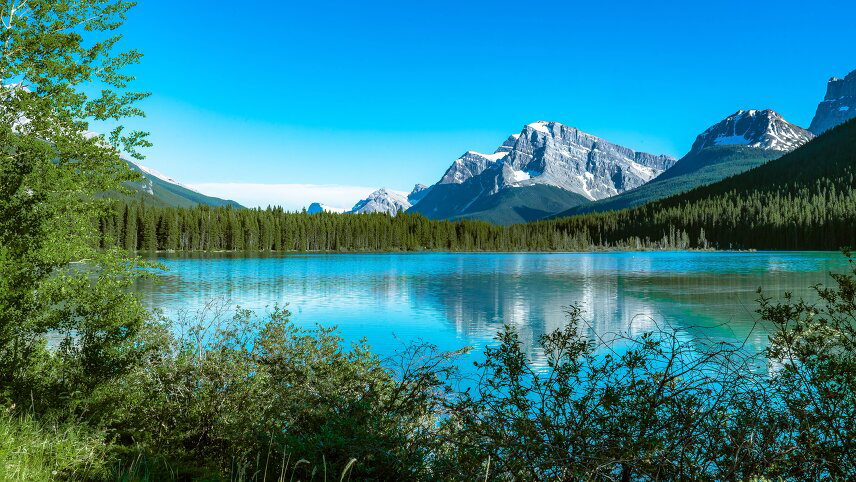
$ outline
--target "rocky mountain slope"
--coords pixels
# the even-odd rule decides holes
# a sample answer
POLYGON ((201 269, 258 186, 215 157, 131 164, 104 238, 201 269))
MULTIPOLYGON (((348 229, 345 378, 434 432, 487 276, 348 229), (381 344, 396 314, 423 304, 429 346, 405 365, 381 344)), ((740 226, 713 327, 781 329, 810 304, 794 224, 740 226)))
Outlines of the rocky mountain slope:
POLYGON ((420 202, 426 196, 430 193, 432 188, 428 186, 421 184, 416 184, 411 192, 408 194, 407 199, 410 204, 414 205, 420 202))
POLYGON ((591 212, 617 210, 635 206, 651 201, 673 195, 741 173, 765 163, 799 147, 814 137, 812 133, 788 122, 773 110, 741 110, 710 127, 697 137, 690 151, 672 167, 647 184, 610 198, 574 207, 555 216, 565 216, 591 212))
POLYGON ((434 219, 458 219, 467 218, 484 219, 505 224, 528 221, 593 200, 603 199, 637 187, 651 180, 675 163, 675 158, 638 152, 603 140, 574 128, 555 122, 539 121, 525 126, 520 134, 511 135, 492 155, 469 151, 455 161, 419 204, 410 210, 434 219), (512 195, 495 196, 510 189, 523 190, 512 195))
POLYGON ((352 214, 375 213, 386 213, 395 215, 399 212, 403 212, 409 209, 412 205, 406 196, 400 193, 381 188, 371 194, 365 199, 358 201, 348 213, 352 214))
POLYGON ((571 236, 582 235, 593 242, 603 244, 643 245, 648 243, 688 247, 716 247, 724 249, 835 250, 854 245, 856 238, 853 224, 856 208, 856 118, 814 138, 792 152, 745 172, 705 186, 626 210, 567 217, 543 223, 545 229, 557 229, 571 236))
POLYGON ((832 77, 828 82, 826 94, 824 100, 818 104, 816 113, 810 125, 809 130, 816 135, 820 134, 831 128, 843 123, 852 118, 856 118, 856 69, 842 79, 832 77))

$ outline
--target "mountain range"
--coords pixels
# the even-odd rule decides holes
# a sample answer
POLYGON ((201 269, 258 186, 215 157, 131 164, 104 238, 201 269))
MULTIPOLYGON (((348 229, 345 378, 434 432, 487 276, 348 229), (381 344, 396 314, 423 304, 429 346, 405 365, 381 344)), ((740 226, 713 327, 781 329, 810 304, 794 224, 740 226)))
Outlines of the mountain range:
POLYGON ((813 249, 836 250, 853 245, 854 237, 853 223, 856 218, 856 118, 828 130, 790 153, 740 174, 672 196, 628 209, 567 217, 541 222, 534 231, 569 233, 586 238, 582 246, 596 245, 635 247, 646 246, 695 247, 775 249, 813 249))
POLYGON ((520 134, 509 136, 492 155, 469 151, 454 161, 428 195, 417 205, 409 210, 433 219, 480 219, 502 224, 531 221, 565 209, 615 195, 642 185, 651 180, 674 164, 675 158, 634 151, 556 122, 539 121, 524 126, 520 134))
MULTIPOLYGON (((773 110, 739 110, 699 134, 689 151, 679 160, 666 156, 635 151, 558 122, 538 121, 525 125, 521 131, 506 138, 492 154, 468 151, 453 162, 436 183, 430 186, 418 184, 408 195, 384 188, 378 189, 346 211, 317 203, 309 204, 308 213, 417 213, 431 219, 459 220, 470 219, 505 225, 601 211, 621 210, 672 196, 746 172, 793 151, 829 129, 856 117, 856 70, 843 77, 829 79, 826 92, 808 129, 789 123, 773 110)), ((145 181, 136 187, 142 198, 164 205, 183 207, 200 205, 241 207, 234 201, 206 196, 154 170, 129 162, 130 167, 143 175, 145 181)))
POLYGON ((590 212, 624 209, 682 192, 738 174, 777 158, 809 141, 814 136, 811 132, 789 123, 773 110, 741 110, 712 126, 699 135, 688 153, 673 166, 655 179, 637 188, 612 197, 583 205, 562 212, 552 217, 568 216, 590 212))

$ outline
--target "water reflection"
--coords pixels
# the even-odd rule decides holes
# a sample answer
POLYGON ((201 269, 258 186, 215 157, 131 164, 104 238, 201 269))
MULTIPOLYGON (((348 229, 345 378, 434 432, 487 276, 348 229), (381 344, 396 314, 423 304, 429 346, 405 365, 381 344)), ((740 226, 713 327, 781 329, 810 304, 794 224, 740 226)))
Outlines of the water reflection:
POLYGON ((170 268, 160 283, 142 282, 138 287, 150 307, 160 307, 168 314, 197 309, 213 298, 223 297, 243 306, 260 310, 275 304, 288 304, 298 324, 338 325, 347 339, 365 338, 382 354, 392 353, 408 340, 425 340, 448 350, 470 345, 479 348, 490 343, 504 323, 516 326, 529 353, 538 358, 536 347, 540 335, 566 324, 565 307, 579 303, 593 334, 620 332, 635 335, 667 323, 691 335, 746 341, 752 350, 762 349, 768 337, 764 326, 755 326, 756 289, 762 285, 770 295, 779 296, 788 290, 806 296, 811 285, 828 281, 827 272, 847 269, 842 256, 835 253, 602 253, 594 254, 435 254, 242 256, 231 254, 165 257, 158 259, 170 268))

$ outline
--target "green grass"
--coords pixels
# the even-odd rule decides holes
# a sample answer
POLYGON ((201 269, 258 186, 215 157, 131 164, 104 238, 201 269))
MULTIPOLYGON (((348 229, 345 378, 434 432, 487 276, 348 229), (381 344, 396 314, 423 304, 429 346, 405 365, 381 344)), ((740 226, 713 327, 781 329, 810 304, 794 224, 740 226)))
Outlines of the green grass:
POLYGON ((83 480, 98 478, 104 473, 107 457, 103 439, 99 434, 87 433, 79 427, 71 425, 54 426, 40 423, 29 416, 19 417, 3 413, 0 416, 0 481, 48 481, 60 479, 83 480))

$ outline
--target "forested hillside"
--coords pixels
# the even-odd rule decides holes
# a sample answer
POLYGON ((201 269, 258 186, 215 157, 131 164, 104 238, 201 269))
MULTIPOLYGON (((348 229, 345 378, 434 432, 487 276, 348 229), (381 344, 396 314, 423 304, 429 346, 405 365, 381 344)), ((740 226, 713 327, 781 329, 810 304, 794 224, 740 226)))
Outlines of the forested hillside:
POLYGON ((127 201, 132 199, 154 205, 176 207, 192 207, 200 205, 220 207, 221 206, 230 206, 238 208, 243 207, 238 203, 232 200, 224 199, 206 195, 191 189, 175 180, 149 168, 145 168, 132 162, 127 162, 130 169, 142 176, 142 181, 127 184, 136 194, 115 194, 112 196, 127 201))
POLYGON ((756 167, 781 156, 781 152, 741 146, 711 146, 701 151, 689 154, 677 164, 653 180, 637 188, 612 197, 580 205, 550 218, 557 218, 596 212, 616 211, 639 206, 643 204, 685 192, 697 187, 713 183, 756 167))
POLYGON ((856 122, 850 121, 817 138, 791 153, 747 172, 689 192, 625 211, 572 217, 544 223, 542 229, 569 233, 588 232, 593 239, 613 244, 632 237, 655 239, 672 229, 689 232, 693 245, 726 248, 789 249, 835 249, 856 244, 856 135, 856 122))
POLYGON ((689 152, 670 168, 651 181, 636 188, 614 196, 571 208, 561 213, 548 217, 552 219, 596 212, 615 211, 636 207, 651 202, 680 194, 701 186, 708 185, 742 173, 778 158, 811 140, 814 136, 809 132, 785 120, 781 115, 771 110, 740 110, 708 128, 697 137, 689 152))
POLYGON ((167 208, 138 203, 117 203, 101 220, 102 246, 118 245, 133 250, 171 250, 188 251, 213 250, 284 251, 491 250, 503 251, 550 250, 702 248, 737 249, 810 249, 833 250, 856 244, 856 122, 852 121, 821 136, 792 153, 740 175, 683 194, 624 211, 591 214, 535 223, 503 227, 475 221, 431 221, 419 215, 362 214, 356 215, 291 213, 278 208, 247 210, 224 207, 167 208))

